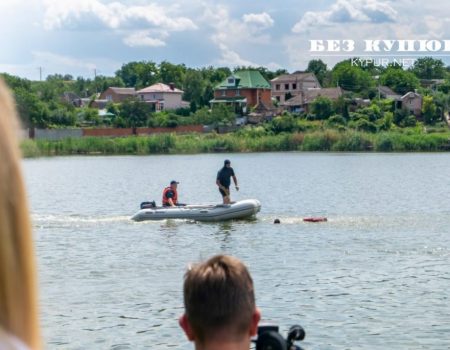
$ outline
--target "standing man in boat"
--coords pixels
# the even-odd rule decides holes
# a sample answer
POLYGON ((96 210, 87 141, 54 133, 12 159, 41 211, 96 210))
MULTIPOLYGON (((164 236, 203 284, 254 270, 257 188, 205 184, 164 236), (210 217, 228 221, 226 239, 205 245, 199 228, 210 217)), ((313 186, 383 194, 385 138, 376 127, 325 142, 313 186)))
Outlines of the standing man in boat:
POLYGON ((231 204, 230 191, 231 178, 232 176, 236 191, 240 191, 239 190, 238 182, 233 169, 231 166, 231 162, 227 158, 224 162, 223 168, 219 170, 217 174, 216 183, 223 198, 223 204, 231 204))
POLYGON ((173 207, 178 206, 178 200, 177 185, 180 183, 174 180, 173 180, 170 182, 170 186, 166 187, 163 191, 162 200, 162 205, 164 206, 168 206, 173 207))

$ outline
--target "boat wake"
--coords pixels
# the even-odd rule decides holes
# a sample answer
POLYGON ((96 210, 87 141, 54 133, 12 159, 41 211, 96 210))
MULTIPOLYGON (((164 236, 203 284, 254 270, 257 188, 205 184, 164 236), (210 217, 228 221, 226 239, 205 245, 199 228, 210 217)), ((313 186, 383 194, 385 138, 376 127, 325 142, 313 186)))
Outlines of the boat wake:
POLYGON ((130 222, 129 216, 93 216, 71 215, 64 215, 42 214, 31 214, 33 226, 42 227, 57 227, 80 226, 85 226, 100 224, 107 224, 125 222, 130 222))

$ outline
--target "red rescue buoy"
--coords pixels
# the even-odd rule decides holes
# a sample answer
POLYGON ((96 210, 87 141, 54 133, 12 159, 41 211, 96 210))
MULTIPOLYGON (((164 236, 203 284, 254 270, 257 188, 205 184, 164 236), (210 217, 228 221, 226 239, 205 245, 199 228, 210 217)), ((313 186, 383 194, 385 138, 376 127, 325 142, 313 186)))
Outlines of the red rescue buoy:
POLYGON ((303 221, 306 222, 326 222, 327 220, 327 218, 325 217, 306 217, 308 218, 303 218, 303 221))

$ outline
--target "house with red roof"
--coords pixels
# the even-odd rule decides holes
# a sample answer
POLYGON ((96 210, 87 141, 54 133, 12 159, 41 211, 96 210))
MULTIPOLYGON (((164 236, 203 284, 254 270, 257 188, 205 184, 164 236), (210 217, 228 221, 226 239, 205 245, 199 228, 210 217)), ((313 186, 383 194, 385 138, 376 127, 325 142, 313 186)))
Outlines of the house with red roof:
POLYGON ((137 91, 136 94, 139 99, 154 106, 155 111, 167 110, 171 110, 181 108, 189 107, 189 103, 182 100, 183 91, 175 87, 173 83, 168 85, 163 83, 157 83, 137 91))

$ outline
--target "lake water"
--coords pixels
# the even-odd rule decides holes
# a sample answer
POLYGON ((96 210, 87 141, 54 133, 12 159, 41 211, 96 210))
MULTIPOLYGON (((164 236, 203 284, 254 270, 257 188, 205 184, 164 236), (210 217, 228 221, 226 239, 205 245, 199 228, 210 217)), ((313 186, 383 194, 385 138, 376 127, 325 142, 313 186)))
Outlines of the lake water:
POLYGON ((242 191, 232 193, 232 199, 258 198, 263 206, 255 221, 204 223, 169 221, 135 223, 129 220, 141 201, 154 199, 160 202, 162 190, 172 179, 179 180, 179 201, 189 203, 221 201, 215 185, 215 176, 226 155, 202 155, 123 157, 69 157, 29 159, 23 162, 30 199, 39 266, 42 323, 47 349, 192 349, 176 323, 183 310, 182 297, 183 275, 188 264, 221 253, 236 255, 247 264, 254 278, 257 302, 265 319, 278 323, 283 333, 294 323, 302 324, 307 334, 301 345, 307 349, 449 349, 450 345, 450 264, 450 154, 356 154, 267 153, 229 155, 242 191), (327 223, 303 223, 302 218, 308 216, 327 216, 327 223), (280 225, 273 225, 274 218, 282 220, 280 225))

